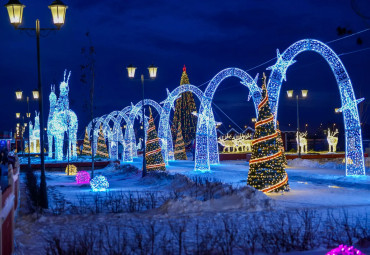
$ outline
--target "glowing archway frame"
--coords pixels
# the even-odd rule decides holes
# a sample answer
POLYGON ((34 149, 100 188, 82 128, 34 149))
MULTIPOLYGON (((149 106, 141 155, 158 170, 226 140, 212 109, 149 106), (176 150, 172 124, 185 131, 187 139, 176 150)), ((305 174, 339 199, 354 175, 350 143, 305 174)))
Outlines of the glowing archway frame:
MULTIPOLYGON (((174 109, 174 104, 176 100, 180 97, 182 93, 187 92, 192 92, 201 102, 203 98, 203 92, 199 88, 195 86, 190 84, 181 85, 174 89, 171 93, 167 90, 168 95, 167 99, 162 103, 164 103, 163 107, 163 111, 160 119, 158 131, 158 135, 160 139, 162 151, 166 165, 168 165, 168 161, 174 160, 174 154, 172 136, 170 126, 170 122, 169 118, 170 118, 171 109, 175 110, 174 109)), ((213 112, 211 111, 210 117, 214 123, 213 112)))
POLYGON ((210 164, 215 164, 219 163, 219 156, 218 151, 216 127, 212 112, 212 102, 214 94, 222 81, 229 77, 236 77, 240 79, 242 84, 249 88, 250 94, 249 92, 248 100, 252 97, 255 108, 256 116, 258 115, 258 105, 261 99, 261 91, 257 84, 258 75, 253 79, 249 74, 242 70, 237 68, 227 68, 215 75, 208 85, 204 93, 199 112, 198 118, 196 140, 195 170, 200 171, 210 171, 210 164))
MULTIPOLYGON (((141 119, 141 114, 139 114, 142 110, 143 103, 143 99, 134 106, 132 106, 132 109, 129 115, 128 124, 127 122, 125 136, 124 158, 125 156, 124 161, 129 162, 133 162, 133 158, 136 153, 136 139, 133 126, 134 124, 135 118, 140 117, 141 119), (126 133, 127 135, 127 144, 126 141, 126 133)), ((144 99, 144 105, 152 106, 159 114, 160 116, 162 113, 162 108, 158 103, 153 100, 149 99, 144 99)), ((145 120, 142 120, 144 124, 144 131, 147 126, 145 122, 145 120)), ((144 143, 145 145, 145 140, 144 143)))
POLYGON ((276 64, 268 68, 271 72, 268 84, 268 89, 270 105, 276 121, 280 91, 283 80, 286 80, 286 72, 289 66, 297 62, 293 59, 299 54, 306 51, 313 51, 319 53, 327 62, 331 68, 337 82, 341 98, 342 105, 340 109, 343 114, 345 130, 346 150, 346 175, 365 175, 364 158, 363 153, 361 129, 357 106, 357 104, 363 100, 356 100, 351 81, 349 76, 342 62, 332 49, 322 42, 312 39, 303 39, 289 46, 281 55, 277 49, 277 60, 276 64))
MULTIPOLYGON (((130 124, 129 118, 129 114, 132 110, 133 106, 128 106, 124 108, 117 114, 115 123, 113 129, 114 130, 116 130, 115 134, 117 134, 117 137, 113 137, 115 138, 123 145, 124 151, 125 152, 126 143, 127 144, 129 144, 128 130, 127 127, 129 122, 130 124), (123 135, 121 125, 123 119, 126 123, 125 135, 123 138, 123 135)), ((126 153, 123 153, 122 158, 119 159, 125 161, 130 161, 130 155, 126 155, 126 153)), ((118 150, 117 152, 117 159, 118 157, 118 150)), ((136 157, 136 154, 132 155, 136 157)), ((131 159, 132 161, 132 156, 131 159)))

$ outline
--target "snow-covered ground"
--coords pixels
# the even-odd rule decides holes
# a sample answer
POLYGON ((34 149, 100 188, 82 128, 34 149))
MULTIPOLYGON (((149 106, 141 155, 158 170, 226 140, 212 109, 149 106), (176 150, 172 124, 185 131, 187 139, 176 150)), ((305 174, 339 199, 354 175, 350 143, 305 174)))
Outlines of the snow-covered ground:
MULTIPOLYGON (((32 254, 25 252, 31 250, 33 254, 45 254, 45 236, 49 236, 63 230, 78 229, 80 225, 86 227, 98 224, 107 224, 111 227, 123 224, 128 221, 135 225, 135 221, 142 222, 155 219, 165 229, 172 225, 163 222, 185 218, 191 222, 200 221, 216 221, 210 225, 216 225, 227 217, 235 220, 235 224, 239 224, 239 218, 272 213, 276 210, 280 213, 288 213, 302 211, 309 209, 324 215, 330 210, 338 214, 345 212, 357 219, 365 219, 370 212, 370 176, 358 177, 345 177, 345 169, 340 162, 319 162, 311 160, 296 159, 289 162, 288 171, 290 192, 265 194, 246 187, 246 181, 248 173, 248 163, 241 161, 224 161, 217 165, 212 166, 212 171, 208 173, 194 172, 194 161, 179 161, 171 162, 167 169, 169 175, 160 175, 141 178, 141 172, 129 167, 115 167, 111 165, 103 169, 95 171, 95 174, 101 174, 107 177, 110 186, 108 192, 98 193, 92 191, 89 185, 77 185, 74 176, 66 176, 65 173, 51 172, 47 173, 47 182, 49 190, 49 199, 51 210, 38 219, 33 216, 19 216, 16 234, 19 254, 32 254), (141 201, 136 203, 137 208, 128 209, 131 205, 123 204, 116 200, 130 200, 130 196, 141 201), (61 214, 56 217, 50 214, 61 214), (204 183, 202 187, 196 183, 204 183), (211 183, 206 187, 205 182, 211 183), (220 182, 224 184, 213 184, 220 182)), ((314 250, 304 254, 323 254, 329 250, 321 244, 314 250)), ((141 159, 137 158, 132 165, 141 168, 141 159)), ((188 231, 192 231, 194 224, 189 224, 188 231)), ((366 246, 363 251, 370 251, 366 246)))

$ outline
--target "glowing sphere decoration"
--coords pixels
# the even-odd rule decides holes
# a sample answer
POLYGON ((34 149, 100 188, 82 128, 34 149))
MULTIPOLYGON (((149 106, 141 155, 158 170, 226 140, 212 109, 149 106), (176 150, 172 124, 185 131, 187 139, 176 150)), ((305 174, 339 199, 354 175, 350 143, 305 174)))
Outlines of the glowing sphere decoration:
POLYGON ((77 167, 74 165, 67 165, 65 172, 67 175, 76 175, 77 173, 77 167))
POLYGON ((76 180, 77 184, 85 184, 90 183, 90 174, 88 172, 84 171, 79 171, 76 176, 76 180))
POLYGON ((363 253, 357 249, 352 246, 348 246, 341 244, 341 245, 327 253, 326 255, 364 255, 364 253, 363 253))
POLYGON ((90 182, 90 185, 93 191, 95 192, 102 191, 106 191, 109 186, 109 184, 106 178, 107 177, 105 177, 101 175, 97 175, 99 176, 95 176, 90 182))

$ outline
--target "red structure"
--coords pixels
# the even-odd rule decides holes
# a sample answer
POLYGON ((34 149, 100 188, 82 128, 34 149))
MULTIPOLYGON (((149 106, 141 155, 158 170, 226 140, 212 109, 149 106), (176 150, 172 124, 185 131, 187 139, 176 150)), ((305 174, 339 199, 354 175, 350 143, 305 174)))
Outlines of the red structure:
POLYGON ((14 237, 15 217, 15 213, 19 205, 18 201, 20 197, 19 172, 20 169, 18 157, 16 155, 13 157, 9 155, 8 174, 8 186, 0 195, 0 221, 1 225, 0 238, 0 250, 2 255, 11 255, 14 250, 14 237))

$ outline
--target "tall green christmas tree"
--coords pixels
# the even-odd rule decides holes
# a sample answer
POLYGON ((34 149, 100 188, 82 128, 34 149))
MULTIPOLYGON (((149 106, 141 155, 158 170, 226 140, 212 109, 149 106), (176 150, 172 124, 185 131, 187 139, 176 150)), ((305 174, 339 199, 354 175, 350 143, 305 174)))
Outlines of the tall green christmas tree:
POLYGON ((175 160, 187 160, 187 158, 185 148, 184 140, 182 134, 181 123, 179 123, 178 126, 177 136, 175 144, 174 156, 175 160))
POLYGON ((165 171, 166 169, 162 154, 156 129, 152 115, 151 108, 149 107, 150 114, 149 125, 147 132, 146 151, 145 155, 146 165, 146 169, 149 171, 165 171))
MULTIPOLYGON (((195 102, 193 96, 192 92, 185 92, 181 94, 181 97, 176 100, 174 115, 171 128, 173 140, 174 141, 176 140, 178 127, 178 123, 181 123, 182 131, 183 136, 185 145, 187 145, 194 139, 196 135, 197 119, 192 113, 197 111, 195 102)), ((185 65, 184 65, 180 83, 180 85, 189 84, 189 79, 187 74, 185 65)))
POLYGON ((285 155, 285 151, 284 144, 282 138, 281 131, 279 127, 279 123, 277 120, 276 127, 276 131, 278 132, 278 136, 277 141, 279 147, 282 152, 282 161, 285 167, 287 166, 287 160, 285 155))
POLYGON ((255 131, 254 138, 252 142, 252 154, 249 162, 250 166, 247 180, 247 184, 255 188, 264 192, 281 191, 289 191, 288 176, 285 171, 283 159, 283 152, 279 146, 278 139, 278 133, 274 125, 274 117, 271 112, 266 86, 266 79, 265 74, 263 74, 262 83, 262 99, 258 107, 258 119, 255 125, 255 131))
POLYGON ((97 149, 96 156, 98 157, 105 158, 109 158, 109 154, 108 153, 106 144, 104 136, 104 134, 101 124, 100 127, 98 139, 97 149))
POLYGON ((85 135, 83 145, 82 155, 91 155, 91 147, 87 131, 87 129, 85 129, 85 135))

